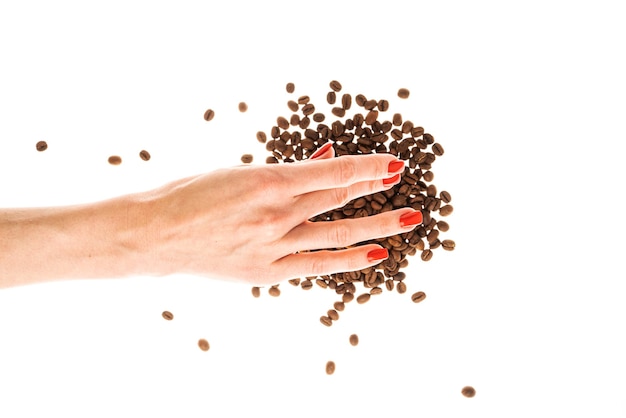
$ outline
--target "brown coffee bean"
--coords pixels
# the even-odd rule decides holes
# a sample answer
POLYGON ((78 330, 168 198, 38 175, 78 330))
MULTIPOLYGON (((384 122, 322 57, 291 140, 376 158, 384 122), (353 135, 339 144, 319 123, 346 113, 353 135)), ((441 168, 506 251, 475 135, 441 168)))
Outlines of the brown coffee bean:
POLYGON ((352 301, 354 298, 354 294, 350 292, 345 292, 342 296, 342 300, 344 303, 348 303, 352 301))
POLYGON ((340 312, 344 310, 345 308, 345 303, 340 301, 336 302, 335 302, 333 306, 336 311, 340 311, 340 312))
POLYGON ((241 102, 238 104, 238 108, 241 113, 246 112, 248 110, 248 106, 245 102, 241 102))
POLYGON ((313 114, 315 111, 315 107, 313 104, 309 103, 305 105, 304 105, 302 109, 302 113, 307 116, 313 114))
POLYGON ((286 89, 287 93, 293 93, 295 91, 295 87, 294 83, 290 82, 286 84, 286 89))
POLYGON ((328 310, 327 315, 331 320, 336 321, 339 319, 339 315, 336 310, 332 309, 330 310, 328 310))
POLYGON ((268 157, 266 157, 266 164, 273 164, 278 163, 278 161, 276 157, 270 156, 268 157))
POLYGON ((253 155, 251 154, 244 154, 241 156, 241 160, 244 164, 248 164, 252 162, 253 160, 253 155))
POLYGON ((441 191, 440 194, 440 199, 445 203, 449 203, 451 200, 451 196, 449 192, 445 191, 441 191))
POLYGON ((420 291, 415 293, 411 296, 411 298, 414 303, 418 303, 424 300, 426 296, 424 292, 420 291))
POLYGON ((324 325, 328 327, 332 326, 332 319, 327 316, 321 316, 320 318, 320 322, 324 325))
POLYGON ((469 386, 465 386, 462 390, 461 392, 463 396, 470 398, 474 397, 476 393, 475 389, 473 387, 469 386))
POLYGON ((270 296, 276 297, 280 296, 281 292, 279 288, 277 286, 273 286, 269 288, 268 292, 270 296))
POLYGON ((36 147, 37 151, 41 152, 46 150, 48 147, 46 141, 40 141, 36 143, 36 147))
POLYGON ((437 228, 442 232, 447 232, 449 229, 449 225, 447 222, 443 221, 438 221, 437 224, 437 228))
POLYGON ((162 313, 162 317, 167 320, 172 320, 173 318, 173 314, 171 312, 167 311, 163 311, 162 313))
POLYGON ((198 341, 198 345, 201 350, 204 351, 208 351, 210 347, 208 341, 205 339, 199 339, 198 341))
POLYGON ((357 105, 363 107, 367 101, 366 97, 364 95, 360 94, 357 94, 359 95, 355 96, 355 101, 357 105))
POLYGON ((402 115, 398 113, 397 113, 393 115, 392 122, 394 126, 401 126, 403 122, 402 117, 402 115))
POLYGON ((112 165, 117 165, 121 164, 122 160, 121 157, 117 156, 111 156, 108 158, 108 162, 112 165))
POLYGON ((342 87, 341 83, 335 80, 334 80, 329 83, 330 88, 335 92, 337 92, 341 91, 342 87))
POLYGON ((298 286, 300 283, 300 278, 294 278, 296 279, 292 279, 288 280, 289 283, 294 286, 298 286))
POLYGON ((150 160, 151 157, 149 152, 145 150, 141 150, 139 154, 140 158, 144 161, 146 161, 150 160))
POLYGON ((334 362, 332 361, 328 361, 326 365, 326 372, 328 375, 332 375, 335 371, 336 366, 334 362))
POLYGON ((297 112, 299 110, 299 106, 298 103, 292 100, 289 100, 287 103, 288 108, 293 112, 297 112))
POLYGON ((319 123, 324 121, 325 119, 325 115, 321 113, 315 113, 312 118, 314 121, 319 123))
POLYGON ((371 110, 367 115, 365 119, 365 123, 369 125, 373 124, 377 119, 378 115, 378 111, 374 110, 371 110))
POLYGON ((446 216, 450 215, 453 211, 453 206, 448 204, 439 208, 439 214, 442 216, 446 216))
POLYGON ((395 285, 393 280, 391 279, 385 281, 385 285, 388 291, 392 291, 394 289, 395 285))
POLYGON ((432 145, 432 149, 433 153, 437 156, 440 156, 444 154, 444 150, 440 143, 436 143, 432 145))
MULTIPOLYGON (((300 122, 300 116, 297 114, 292 114, 290 118, 290 125, 295 126, 299 126, 300 122)), ((288 134, 287 132, 282 133, 289 135, 288 134)), ((282 136, 282 134, 281 133, 281 138, 282 136)))
POLYGON ((429 261, 431 258, 432 260, 433 253, 430 249, 426 249, 422 251, 421 258, 424 261, 429 261))
POLYGON ((380 100, 379 100, 377 104, 378 110, 383 112, 388 110, 389 106, 389 102, 386 100, 382 99, 380 100))
POLYGON ((309 103, 310 99, 310 97, 306 95, 302 95, 304 96, 300 96, 297 101, 298 103, 303 105, 309 103))
POLYGON ((396 289, 399 294, 403 294, 405 293, 407 289, 406 285, 403 281, 399 281, 396 286, 396 289))
POLYGON ((453 251, 455 248, 455 241, 451 240, 443 240, 441 243, 442 248, 447 251, 453 251))
POLYGON ((437 240, 439 235, 439 231, 436 229, 434 229, 430 231, 427 236, 427 241, 431 244, 437 240))
POLYGON ((400 88, 398 91, 397 96, 403 99, 409 98, 410 92, 408 89, 404 88, 400 88))
POLYGON ((351 108, 352 100, 352 98, 350 94, 344 94, 342 97, 342 105, 343 109, 347 110, 351 108))
POLYGON ((214 117, 215 113, 212 109, 209 109, 205 111, 204 115, 204 119, 207 121, 211 121, 214 117))
POLYGON ((301 286, 303 290, 308 290, 312 288, 313 286, 312 280, 306 279, 305 280, 301 282, 301 286))
POLYGON ((355 334, 351 334, 349 338, 349 341, 352 346, 357 346, 359 342, 359 339, 357 335, 355 334))
POLYGON ((369 293, 365 293, 360 295, 357 297, 357 303, 362 304, 367 302, 370 298, 370 294, 369 293))
POLYGON ((378 104, 379 103, 375 100, 368 100, 364 103, 363 107, 367 110, 373 110, 378 104))
POLYGON ((310 117, 309 119, 306 115, 304 118, 302 118, 299 125, 300 129, 307 129, 310 123, 310 117))
POLYGON ((251 292, 253 296, 254 297, 256 298, 260 297, 260 288, 255 286, 253 288, 252 286, 251 292))
POLYGON ((285 118, 281 116, 279 116, 276 121, 277 121, 277 123, 278 127, 284 130, 287 130, 289 127, 289 121, 285 118))
POLYGON ((336 100, 336 93, 333 91, 331 91, 327 93, 327 103, 333 105, 331 104, 335 104, 336 100))
POLYGON ((316 282, 315 282, 319 287, 323 288, 327 288, 328 286, 327 282, 325 280, 321 279, 316 279, 316 282))
POLYGON ((378 287, 373 287, 370 291, 370 295, 377 295, 382 293, 383 292, 382 288, 378 287))
POLYGON ((422 178, 426 181, 431 182, 434 178, 434 173, 431 172, 431 171, 427 171, 423 173, 422 178))
POLYGON ((338 117, 344 117, 345 115, 345 109, 344 109, 340 107, 333 107, 332 110, 331 110, 334 115, 338 117))

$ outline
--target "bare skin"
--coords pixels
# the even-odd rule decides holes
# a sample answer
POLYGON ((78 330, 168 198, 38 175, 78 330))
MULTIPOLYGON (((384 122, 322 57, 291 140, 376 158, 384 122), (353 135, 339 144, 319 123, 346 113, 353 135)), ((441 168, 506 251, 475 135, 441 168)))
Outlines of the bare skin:
POLYGON ((335 157, 331 147, 319 150, 310 160, 289 164, 234 167, 175 181, 157 189, 84 205, 48 208, 0 209, 0 288, 75 278, 118 278, 136 276, 162 276, 181 273, 242 282, 256 285, 273 284, 292 278, 358 270, 377 264, 387 256, 378 244, 361 245, 341 250, 323 250, 347 247, 363 241, 409 231, 422 221, 420 214, 411 208, 399 209, 368 217, 324 222, 309 222, 310 218, 343 205, 355 198, 387 189, 398 183, 404 167, 394 155, 386 154, 335 157), (394 161, 397 168, 389 170, 394 161))

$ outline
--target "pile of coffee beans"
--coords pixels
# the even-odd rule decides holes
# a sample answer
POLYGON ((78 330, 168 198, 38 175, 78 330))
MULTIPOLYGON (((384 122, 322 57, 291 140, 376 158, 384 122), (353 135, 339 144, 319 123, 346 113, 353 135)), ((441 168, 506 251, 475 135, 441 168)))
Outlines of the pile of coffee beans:
MULTIPOLYGON (((455 241, 443 238, 442 233, 449 231, 449 224, 441 219, 453 213, 449 191, 439 189, 433 184, 434 176, 432 168, 436 160, 444 154, 444 148, 432 135, 399 113, 389 114, 389 100, 369 98, 362 94, 342 93, 343 87, 339 81, 332 80, 325 98, 333 116, 328 119, 312 101, 309 95, 301 95, 286 102, 291 114, 280 114, 269 130, 269 136, 263 131, 257 132, 256 137, 271 154, 266 159, 266 164, 290 163, 308 158, 319 148, 330 141, 337 156, 379 153, 389 153, 406 162, 405 169, 398 184, 385 191, 357 198, 343 206, 311 218, 312 223, 370 216, 399 208, 410 207, 423 213, 423 224, 410 231, 392 236, 362 242, 357 245, 376 243, 387 249, 390 257, 377 265, 365 269, 328 275, 292 279, 288 282, 305 290, 311 289, 314 283, 322 288, 332 290, 343 298, 319 320, 328 327, 339 318, 337 311, 343 311, 345 304, 355 299, 358 284, 368 290, 356 297, 357 304, 367 303, 372 296, 394 290, 401 294, 406 292, 405 273, 400 271, 409 265, 407 257, 419 254, 422 261, 430 261, 436 249, 454 251, 455 241)), ((426 296, 424 292, 417 292, 410 297, 416 303, 423 301, 426 296)), ((397 91, 398 98, 407 99, 411 93, 405 87, 397 91)), ((294 83, 287 83, 286 92, 292 95, 296 90, 294 83)))

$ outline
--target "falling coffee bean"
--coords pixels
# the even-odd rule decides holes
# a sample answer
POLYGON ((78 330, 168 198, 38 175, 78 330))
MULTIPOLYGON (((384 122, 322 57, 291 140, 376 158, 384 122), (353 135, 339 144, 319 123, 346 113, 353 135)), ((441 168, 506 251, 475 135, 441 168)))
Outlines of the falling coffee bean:
POLYGON ((108 162, 112 165, 117 165, 121 164, 122 160, 121 157, 117 156, 111 156, 108 158, 108 162))
POLYGON ((280 295, 281 293, 279 288, 276 286, 272 286, 268 291, 269 295, 275 297, 281 296, 280 295))
POLYGON ((252 162, 253 160, 253 155, 249 154, 245 154, 241 156, 241 161, 246 164, 248 164, 252 162))
POLYGON ((263 144, 267 142, 267 136, 264 131, 259 131, 256 133, 256 137, 258 141, 258 142, 263 143, 263 144))
POLYGON ((337 92, 341 91, 342 87, 341 83, 335 80, 334 80, 330 82, 330 88, 335 92, 337 92))
POLYGON ((396 289, 399 294, 404 294, 406 291, 407 290, 406 285, 403 281, 401 281, 396 285, 396 289))
POLYGON ((257 298, 260 297, 260 288, 255 286, 254 288, 253 286, 251 290, 253 297, 257 298))
POLYGON ((455 241, 447 239, 448 240, 443 240, 441 243, 442 248, 447 251, 453 251, 455 248, 455 241))
POLYGON ((462 390, 461 392, 463 396, 470 398, 474 397, 476 393, 475 389, 473 387, 469 386, 465 386, 462 390))
POLYGON ((365 303, 370 300, 370 296, 371 297, 369 293, 366 293, 362 294, 357 297, 357 303, 361 304, 365 303))
POLYGON ((293 93, 295 91, 295 87, 294 83, 290 82, 286 84, 286 89, 287 93, 293 93))
POLYGON ((439 209, 439 214, 442 216, 446 216, 450 215, 453 211, 453 206, 448 204, 443 206, 439 209))
POLYGON ((411 298, 414 303, 418 303, 424 300, 426 296, 424 292, 420 291, 415 293, 411 296, 411 298))
POLYGON ((398 97, 405 99, 409 97, 410 93, 410 92, 408 89, 404 88, 400 88, 397 93, 398 97))
POLYGON ((48 147, 46 141, 39 141, 38 143, 37 141, 36 147, 37 151, 41 152, 46 150, 48 147))
POLYGON ((335 363, 332 361, 328 361, 326 365, 326 372, 328 375, 332 375, 335 371, 335 363))
POLYGON ((215 114, 213 110, 211 109, 209 109, 205 111, 204 115, 204 119, 207 121, 211 121, 214 117, 215 114))
POLYGON ((357 346, 359 342, 359 339, 357 335, 355 334, 351 334, 349 338, 349 341, 352 346, 357 346))
POLYGON ((320 318, 320 322, 324 325, 330 327, 332 324, 332 319, 327 316, 321 316, 320 318))
POLYGON ((207 340, 205 339, 199 339, 198 344, 199 348, 204 351, 208 351, 210 347, 210 346, 207 340))
POLYGON ((150 160, 151 156, 148 151, 144 150, 141 150, 139 154, 140 158, 144 161, 146 161, 150 160))
POLYGON ((245 102, 241 102, 238 104, 238 108, 241 113, 246 112, 248 110, 248 106, 245 102))
POLYGON ((328 310, 327 315, 331 320, 336 321, 339 319, 339 315, 336 310, 332 309, 330 310, 328 310))
POLYGON ((162 313, 162 317, 167 320, 172 320, 173 318, 173 314, 171 312, 167 311, 163 311, 162 313))

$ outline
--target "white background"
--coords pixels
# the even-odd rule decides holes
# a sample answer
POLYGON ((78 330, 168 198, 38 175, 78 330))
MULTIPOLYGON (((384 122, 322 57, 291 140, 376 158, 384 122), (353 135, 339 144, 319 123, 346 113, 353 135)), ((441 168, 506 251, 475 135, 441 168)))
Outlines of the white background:
POLYGON ((338 297, 317 287, 308 292, 283 283, 281 297, 253 299, 248 286, 189 276, 65 282, 0 290, 0 417, 221 416, 368 416, 481 417, 576 416, 626 417, 626 362, 622 193, 625 112, 624 17, 617 1, 407 2, 390 0, 338 2, 159 2, 0 2, 0 208, 74 204, 149 189, 180 177, 238 164, 241 153, 252 152, 260 165, 268 154, 253 134, 270 128, 279 114, 287 115, 285 83, 296 83, 296 95, 307 94, 322 108, 330 79, 340 80, 346 92, 391 100, 391 109, 430 131, 447 151, 434 165, 435 185, 451 192, 455 209, 446 237, 457 241, 455 252, 436 251, 432 261, 410 260, 407 294, 385 293, 364 305, 351 304, 332 328, 323 327, 318 320, 338 297), (412 304, 409 295, 421 289, 428 295, 424 303, 412 304), (474 385, 478 394, 470 400, 459 393, 464 385, 474 385), (323 369, 328 359, 337 362, 336 374, 327 377, 323 369), (408 101, 394 96, 400 86, 412 90, 408 101), (48 141, 49 149, 39 154, 34 148, 38 140, 48 141), (201 116, 208 107, 217 112, 209 124, 201 116), (113 153, 124 159, 119 167, 106 163, 113 153), (199 337, 212 344, 207 353, 197 347, 199 337), (361 336, 357 348, 347 343, 352 332, 361 336), (137 157, 142 148, 153 154, 147 163, 137 157), (160 316, 166 308, 176 316, 169 323, 160 316), (237 102, 249 104, 248 113, 238 113, 237 102))

